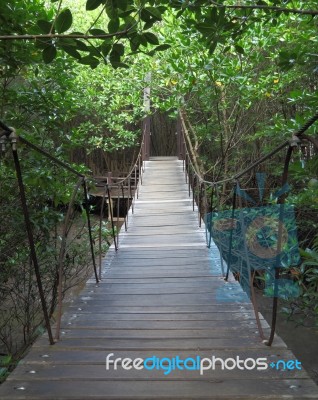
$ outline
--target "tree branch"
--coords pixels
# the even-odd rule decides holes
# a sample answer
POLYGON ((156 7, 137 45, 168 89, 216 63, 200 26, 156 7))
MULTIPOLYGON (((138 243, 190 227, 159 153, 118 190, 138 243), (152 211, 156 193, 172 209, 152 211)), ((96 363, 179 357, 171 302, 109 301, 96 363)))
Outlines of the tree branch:
POLYGON ((184 109, 181 109, 179 113, 180 118, 184 132, 184 134, 188 144, 190 153, 191 153, 192 161, 196 170, 197 173, 202 177, 204 174, 204 172, 198 162, 198 155, 194 149, 192 145, 188 130, 187 131, 186 123, 184 117, 186 114, 184 109))
POLYGON ((123 36, 127 34, 129 30, 123 30, 125 31, 120 31, 115 33, 109 34, 94 35, 80 34, 52 34, 30 35, 6 35, 0 36, 0 40, 26 40, 49 39, 69 38, 80 39, 104 39, 119 36, 123 36))
POLYGON ((64 0, 60 0, 58 6, 57 12, 56 13, 55 18, 51 26, 49 34, 52 34, 54 27, 60 11, 62 5, 62 1, 64 0))
POLYGON ((287 8, 275 6, 257 5, 226 5, 220 4, 212 0, 210 0, 210 3, 220 8, 239 9, 254 9, 267 10, 277 12, 291 13, 296 14, 309 15, 313 16, 318 15, 318 10, 306 10, 287 8))
POLYGON ((311 136, 303 134, 301 136, 302 139, 305 139, 313 144, 316 149, 317 151, 318 149, 318 138, 314 136, 311 136))

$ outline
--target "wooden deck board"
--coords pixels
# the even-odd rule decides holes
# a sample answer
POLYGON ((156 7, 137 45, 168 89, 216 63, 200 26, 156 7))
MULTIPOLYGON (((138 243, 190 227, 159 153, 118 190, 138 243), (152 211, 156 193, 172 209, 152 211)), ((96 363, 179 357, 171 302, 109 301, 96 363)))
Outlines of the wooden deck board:
MULTIPOLYGON (((188 197, 188 187, 185 181, 181 163, 174 158, 161 157, 147 161, 146 170, 132 216, 130 211, 128 232, 121 232, 119 240, 120 249, 117 254, 112 247, 104 261, 103 279, 97 286, 93 278, 89 279, 85 288, 66 310, 62 318, 61 340, 53 346, 47 345, 47 333, 37 340, 29 353, 0 388, 0 400, 20 400, 161 399, 278 399, 318 399, 318 389, 303 369, 282 371, 269 368, 265 371, 215 368, 200 375, 199 371, 175 370, 165 375, 163 370, 124 370, 120 361, 117 369, 105 370, 105 358, 110 353, 115 353, 115 357, 146 358, 154 356, 167 359, 178 356, 182 359, 199 357, 250 358, 266 357, 269 363, 296 358, 280 338, 276 337, 273 347, 269 348, 260 340, 251 303, 237 282, 232 277, 227 284, 222 277, 219 256, 215 245, 210 249, 206 249, 204 229, 198 228, 197 210, 192 211, 192 199, 188 197)), ((261 322, 265 335, 270 334, 268 325, 261 315, 261 322)))
MULTIPOLYGON (((47 346, 34 348, 20 363, 25 371, 29 366, 34 365, 42 366, 49 365, 87 365, 91 364, 98 365, 102 365, 105 369, 105 358, 108 353, 102 353, 96 350, 70 349, 62 349, 55 345, 48 353, 47 346)), ((254 348, 248 349, 242 349, 240 352, 241 358, 254 357, 267 357, 271 360, 278 360, 281 356, 282 348, 272 349, 268 349, 265 345, 262 351, 254 348)), ((206 351, 198 350, 179 350, 178 352, 169 350, 160 350, 155 353, 159 358, 174 357, 178 355, 183 358, 199 356, 203 358, 209 356, 206 351)), ((153 350, 145 350, 139 349, 138 351, 130 350, 120 350, 116 351, 116 355, 121 358, 127 357, 134 358, 141 357, 145 359, 154 355, 153 350)), ((212 354, 219 357, 223 356, 227 358, 236 355, 235 350, 231 349, 214 349, 212 354)), ((294 356, 290 350, 284 349, 284 355, 290 359, 294 356)), ((15 371, 17 375, 21 372, 17 369, 15 371)), ((260 374, 258 379, 262 379, 262 374, 260 374)), ((288 374, 289 371, 284 371, 288 374)), ((295 371, 299 373, 302 371, 295 371)), ((213 371, 217 372, 218 370, 213 371)))
POLYGON ((9 381, 1 390, 2 399, 9 399, 24 400, 28 398, 35 400, 42 400, 55 399, 61 400, 114 399, 118 400, 129 399, 139 400, 144 399, 220 399, 224 400, 243 399, 259 400, 270 399, 276 400, 281 398, 285 400, 294 399, 300 400, 309 399, 317 399, 316 388, 313 382, 308 379, 283 379, 279 380, 273 379, 217 379, 207 375, 204 380, 198 378, 192 381, 184 381, 180 383, 172 377, 164 379, 160 378, 153 380, 146 379, 133 381, 122 379, 118 381, 99 380, 86 378, 80 382, 71 378, 67 380, 40 380, 30 379, 31 373, 26 380, 9 381), (17 388, 10 390, 10 386, 17 388))
MULTIPOLYGON (((94 380, 110 381, 115 380, 146 380, 166 380, 167 376, 163 374, 160 377, 156 371, 146 371, 148 372, 133 370, 127 371, 122 369, 110 370, 106 376, 104 369, 99 364, 77 365, 74 372, 74 365, 65 365, 61 364, 57 369, 55 365, 48 364, 34 375, 34 380, 59 380, 63 381, 68 380, 85 380, 89 379, 94 380)), ((271 369, 263 373, 260 379, 267 379, 296 378, 307 378, 304 372, 297 374, 295 370, 286 372, 282 371, 278 373, 271 369)), ((183 381, 192 380, 203 380, 207 378, 203 375, 198 374, 193 371, 181 371, 175 370, 170 378, 183 381)), ((30 364, 30 368, 16 370, 9 380, 27 379, 32 369, 30 364)), ((226 379, 229 371, 221 370, 213 371, 213 379, 226 379)), ((244 378, 244 371, 236 370, 232 370, 230 374, 231 379, 240 379, 244 378)), ((257 379, 259 374, 255 371, 251 371, 250 378, 257 379)))

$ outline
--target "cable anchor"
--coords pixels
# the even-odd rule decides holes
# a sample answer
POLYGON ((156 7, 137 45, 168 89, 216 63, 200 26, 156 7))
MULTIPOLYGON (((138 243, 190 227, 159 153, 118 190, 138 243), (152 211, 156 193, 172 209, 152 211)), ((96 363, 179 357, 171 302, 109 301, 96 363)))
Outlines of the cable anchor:
POLYGON ((17 149, 18 136, 15 129, 11 127, 10 126, 11 131, 10 136, 9 134, 8 138, 11 143, 12 149, 14 151, 18 150, 17 149))

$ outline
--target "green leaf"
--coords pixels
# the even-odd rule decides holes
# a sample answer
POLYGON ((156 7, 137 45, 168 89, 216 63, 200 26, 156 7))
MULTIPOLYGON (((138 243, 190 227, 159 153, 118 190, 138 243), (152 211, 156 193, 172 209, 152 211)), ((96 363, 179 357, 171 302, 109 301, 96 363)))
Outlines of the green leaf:
POLYGON ((226 8, 227 7, 221 7, 219 10, 219 12, 218 25, 222 24, 224 21, 225 14, 226 8))
POLYGON ((120 24, 119 18, 114 18, 110 20, 108 24, 108 29, 109 33, 114 33, 118 32, 120 24))
POLYGON ((78 60, 82 59, 80 54, 77 50, 77 49, 72 46, 65 45, 61 45, 61 48, 68 54, 74 58, 78 60))
POLYGON ((56 30, 58 33, 62 33, 66 31, 71 27, 73 20, 71 11, 69 9, 65 9, 61 11, 56 20, 55 26, 56 30))
POLYGON ((143 29, 146 30, 150 29, 154 24, 156 21, 157 20, 154 19, 150 20, 146 22, 145 23, 143 29))
POLYGON ((100 5, 104 3, 104 0, 87 0, 86 5, 86 10, 89 11, 94 10, 100 6, 100 5))
POLYGON ((118 17, 118 9, 115 5, 115 0, 107 0, 106 4, 106 8, 105 8, 107 16, 111 19, 119 18, 118 17))
POLYGON ((96 68, 98 66, 99 62, 100 61, 96 58, 90 55, 84 57, 79 60, 79 63, 86 65, 88 65, 92 67, 92 68, 96 68))
POLYGON ((213 40, 210 44, 209 49, 209 54, 213 54, 213 53, 217 46, 218 42, 217 40, 213 40))
POLYGON ((118 54, 119 56, 123 56, 124 54, 125 49, 123 44, 119 43, 115 43, 113 46, 112 50, 112 54, 114 52, 118 54))
POLYGON ((141 20, 145 21, 146 22, 152 21, 152 20, 156 21, 152 18, 152 16, 146 9, 142 9, 140 13, 141 20))
POLYGON ((167 9, 167 7, 163 6, 157 6, 156 9, 160 11, 159 12, 161 13, 161 16, 167 9))
POLYGON ((169 49, 171 46, 168 44, 164 44, 160 45, 154 48, 156 49, 153 50, 158 51, 163 51, 169 49))
POLYGON ((197 23, 196 26, 197 30, 203 34, 207 35, 211 33, 215 32, 215 26, 214 26, 209 23, 197 23))
POLYGON ((117 61, 112 62, 111 60, 111 64, 115 69, 120 68, 126 68, 126 69, 130 67, 126 64, 121 62, 115 62, 117 61))
POLYGON ((132 52, 137 52, 138 48, 139 50, 140 43, 138 43, 131 41, 130 43, 130 47, 132 52))
POLYGON ((152 33, 148 32, 147 32, 143 34, 143 37, 145 37, 148 43, 155 45, 159 45, 159 41, 156 35, 152 33))
POLYGON ((56 48, 52 43, 51 45, 47 47, 43 50, 42 55, 43 61, 47 64, 51 63, 55 58, 57 54, 57 52, 56 48))
POLYGON ((142 46, 147 47, 148 43, 147 39, 146 38, 143 34, 139 34, 138 36, 139 40, 139 42, 142 46))
POLYGON ((85 42, 81 41, 83 40, 75 39, 76 44, 77 46, 77 50, 82 51, 89 51, 89 49, 85 42))
POLYGON ((120 30, 129 30, 129 34, 133 33, 137 31, 137 22, 133 17, 129 16, 124 19, 124 21, 125 21, 120 28, 120 30))
POLYGON ((124 18, 128 16, 131 16, 129 15, 133 12, 136 12, 136 9, 134 8, 130 8, 124 11, 120 12, 119 11, 119 16, 122 18, 124 18))
POLYGON ((181 9, 181 11, 180 9, 176 15, 177 20, 185 11, 185 9, 181 9))
POLYGON ((217 7, 213 7, 212 10, 211 8, 208 14, 209 20, 213 23, 217 23, 219 19, 217 9, 217 7))
POLYGON ((112 62, 120 62, 120 58, 121 58, 120 54, 119 54, 116 52, 112 50, 109 56, 109 59, 112 64, 114 63, 112 62))
POLYGON ((51 41, 50 39, 44 39, 40 38, 42 39, 37 38, 35 42, 35 47, 40 49, 44 49, 49 46, 50 46, 52 42, 51 41))
POLYGON ((90 34, 95 35, 104 35, 108 34, 104 31, 105 30, 99 29, 94 28, 89 30, 90 34))
POLYGON ((134 33, 130 38, 130 47, 133 52, 137 51, 141 43, 140 39, 140 35, 136 33, 134 33))
POLYGON ((235 48, 237 52, 237 53, 242 54, 244 54, 245 53, 243 47, 241 47, 241 46, 236 44, 235 47, 235 48))
POLYGON ((93 46, 88 46, 88 51, 91 53, 88 55, 99 58, 101 56, 100 51, 101 50, 97 47, 93 46))
POLYGON ((106 57, 109 53, 112 47, 112 45, 108 43, 104 42, 101 47, 101 51, 104 57, 106 57))
POLYGON ((118 8, 124 11, 127 9, 128 1, 129 0, 117 0, 116 3, 118 8))
POLYGON ((58 45, 63 46, 71 47, 76 48, 77 46, 76 40, 72 38, 60 38, 58 41, 58 45))
POLYGON ((146 7, 145 10, 149 12, 153 17, 159 21, 163 20, 162 19, 162 16, 160 10, 159 12, 158 8, 152 7, 146 7))
MULTIPOLYGON (((52 22, 51 22, 44 20, 39 20, 38 19, 37 24, 40 29, 44 34, 48 34, 50 31, 52 26, 52 22)), ((53 30, 52 33, 54 33, 53 30)))

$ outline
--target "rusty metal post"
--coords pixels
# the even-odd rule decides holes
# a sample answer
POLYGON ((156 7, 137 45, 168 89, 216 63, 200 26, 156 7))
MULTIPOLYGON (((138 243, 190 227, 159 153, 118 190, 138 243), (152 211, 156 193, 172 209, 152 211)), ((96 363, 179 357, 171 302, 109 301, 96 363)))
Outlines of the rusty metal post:
POLYGON ((195 194, 197 178, 195 172, 193 172, 192 181, 192 208, 194 212, 195 210, 195 194))
POLYGON ((105 201, 106 199, 107 193, 107 189, 105 184, 104 188, 102 200, 100 213, 99 228, 99 276, 99 280, 103 279, 102 278, 102 225, 104 214, 105 201))
POLYGON ((88 190, 85 178, 82 185, 83 186, 84 198, 84 203, 86 214, 88 231, 89 235, 90 248, 91 252, 93 266, 95 278, 97 284, 99 282, 96 264, 94 248, 94 243, 92 233, 92 229, 90 217, 89 197, 88 190))
POLYGON ((113 215, 113 204, 111 194, 112 176, 112 172, 108 172, 107 175, 107 184, 110 195, 108 197, 108 217, 109 221, 111 219, 111 215, 113 215))
POLYGON ((134 212, 134 203, 132 194, 131 181, 131 176, 129 176, 129 181, 128 179, 129 185, 129 201, 131 201, 132 215, 134 212))
MULTIPOLYGON (((184 143, 182 129, 182 124, 180 118, 178 118, 177 123, 177 130, 176 135, 177 133, 177 155, 179 160, 183 160, 184 162, 184 143)), ((183 164, 184 166, 184 163, 183 164)))
POLYGON ((125 211, 124 210, 125 214, 124 221, 125 230, 127 233, 127 226, 128 210, 128 204, 126 202, 124 186, 124 183, 122 183, 121 186, 123 202, 125 211))
POLYGON ((150 109, 151 105, 150 98, 150 87, 149 85, 151 81, 151 74, 152 73, 148 72, 145 77, 146 86, 144 89, 144 112, 148 115, 144 118, 143 123, 144 142, 143 151, 143 160, 145 161, 149 160, 150 152, 150 134, 151 136, 150 129, 150 109))
POLYGON ((118 248, 119 246, 119 237, 120 225, 119 221, 120 217, 120 190, 118 186, 117 188, 117 215, 116 228, 117 246, 118 248))
POLYGON ((30 248, 30 253, 33 265, 37 283, 40 298, 44 319, 48 334, 50 344, 52 345, 55 343, 53 336, 44 291, 41 276, 40 267, 38 261, 33 233, 29 211, 27 203, 25 190, 20 163, 18 155, 17 146, 17 137, 14 130, 10 136, 11 143, 12 147, 12 152, 15 166, 19 189, 22 209, 23 210, 24 220, 30 248))
POLYGON ((190 164, 188 164, 188 195, 190 198, 191 194, 191 171, 190 164))
POLYGON ((134 194, 134 198, 136 195, 137 200, 139 195, 138 191, 137 176, 137 168, 135 165, 134 170, 134 187, 135 189, 134 194))
POLYGON ((144 141, 143 144, 143 161, 148 161, 150 156, 150 135, 151 137, 150 128, 150 116, 148 116, 144 118, 143 123, 144 141))
POLYGON ((205 211, 205 207, 202 207, 202 202, 206 201, 205 200, 205 196, 203 196, 203 194, 205 191, 205 183, 199 181, 199 185, 198 200, 198 212, 199 226, 201 229, 202 221, 201 223, 202 217, 203 214, 204 216, 204 213, 202 213, 202 208, 204 212, 205 211))
POLYGON ((186 152, 185 154, 185 166, 184 170, 185 174, 185 180, 186 184, 188 183, 188 179, 189 179, 188 175, 188 171, 187 166, 188 156, 186 152))
MULTIPOLYGON (((115 250, 117 251, 118 249, 116 237, 115 230, 113 214, 113 211, 111 207, 109 207, 110 211, 110 218, 112 230, 112 234, 114 242, 115 250)), ((111 202, 111 194, 108 183, 106 186, 107 192, 108 202, 109 206, 111 202)))
POLYGON ((142 180, 143 176, 142 178, 143 173, 141 165, 141 158, 139 157, 138 161, 139 177, 140 182, 141 186, 143 184, 142 180))

